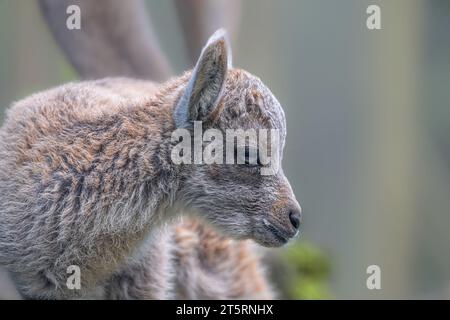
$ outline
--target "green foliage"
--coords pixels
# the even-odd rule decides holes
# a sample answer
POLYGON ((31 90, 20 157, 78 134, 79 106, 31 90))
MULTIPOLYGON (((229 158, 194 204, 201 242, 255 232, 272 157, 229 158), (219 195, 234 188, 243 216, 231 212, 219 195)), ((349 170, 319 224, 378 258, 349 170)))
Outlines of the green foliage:
POLYGON ((288 298, 293 299, 330 299, 331 295, 328 287, 328 283, 331 267, 329 259, 319 248, 309 243, 302 241, 287 248, 283 255, 283 258, 287 274, 283 285, 288 298))

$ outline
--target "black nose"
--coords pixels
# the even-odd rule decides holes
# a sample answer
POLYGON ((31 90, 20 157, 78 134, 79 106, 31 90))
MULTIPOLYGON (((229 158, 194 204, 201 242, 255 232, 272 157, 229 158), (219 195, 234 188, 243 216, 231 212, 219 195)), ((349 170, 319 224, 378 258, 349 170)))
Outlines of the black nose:
POLYGON ((295 229, 299 229, 300 225, 301 214, 299 210, 291 210, 289 214, 289 218, 291 222, 295 229))

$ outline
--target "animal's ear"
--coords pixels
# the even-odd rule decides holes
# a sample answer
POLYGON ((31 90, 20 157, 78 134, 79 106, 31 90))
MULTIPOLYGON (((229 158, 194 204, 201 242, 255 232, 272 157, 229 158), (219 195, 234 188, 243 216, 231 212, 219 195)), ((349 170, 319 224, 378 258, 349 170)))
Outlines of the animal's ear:
POLYGON ((217 106, 219 100, 224 86, 228 70, 231 66, 231 52, 226 33, 223 29, 218 29, 209 39, 202 51, 199 59, 192 73, 191 78, 182 96, 175 109, 174 116, 175 123, 177 128, 184 127, 191 127, 193 121, 203 121, 207 119, 217 106))

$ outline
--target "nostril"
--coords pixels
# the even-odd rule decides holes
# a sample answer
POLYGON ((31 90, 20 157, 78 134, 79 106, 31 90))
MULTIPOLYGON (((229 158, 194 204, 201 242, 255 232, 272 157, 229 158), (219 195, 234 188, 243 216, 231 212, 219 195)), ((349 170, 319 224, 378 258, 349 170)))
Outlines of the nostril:
POLYGON ((296 211, 291 211, 289 214, 289 218, 291 222, 295 229, 298 229, 300 226, 300 213, 296 211))

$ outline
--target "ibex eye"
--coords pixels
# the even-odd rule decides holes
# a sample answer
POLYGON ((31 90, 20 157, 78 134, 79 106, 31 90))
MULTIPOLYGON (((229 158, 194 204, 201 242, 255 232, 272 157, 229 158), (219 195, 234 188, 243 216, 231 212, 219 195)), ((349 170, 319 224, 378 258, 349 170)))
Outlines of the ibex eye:
POLYGON ((234 153, 234 158, 235 162, 233 163, 243 165, 250 167, 256 167, 261 165, 258 155, 258 152, 256 148, 252 149, 247 146, 244 148, 235 148, 234 153))
POLYGON ((250 166, 261 166, 261 163, 259 158, 259 154, 257 149, 254 149, 250 150, 250 149, 247 145, 245 148, 245 165, 250 166))

